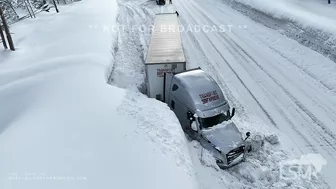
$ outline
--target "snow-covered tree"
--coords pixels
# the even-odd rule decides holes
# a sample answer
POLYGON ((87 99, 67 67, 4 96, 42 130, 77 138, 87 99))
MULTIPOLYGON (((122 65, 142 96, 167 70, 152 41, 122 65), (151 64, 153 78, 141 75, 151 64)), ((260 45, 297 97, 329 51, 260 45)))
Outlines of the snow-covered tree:
POLYGON ((19 17, 15 10, 15 7, 10 0, 0 0, 0 5, 4 13, 5 17, 9 23, 10 23, 17 20, 19 17))

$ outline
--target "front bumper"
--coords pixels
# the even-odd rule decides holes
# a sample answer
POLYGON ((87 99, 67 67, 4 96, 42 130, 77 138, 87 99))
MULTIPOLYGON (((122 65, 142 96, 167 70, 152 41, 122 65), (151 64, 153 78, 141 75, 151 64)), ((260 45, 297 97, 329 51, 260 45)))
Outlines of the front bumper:
POLYGON ((242 154, 233 161, 229 164, 225 163, 221 160, 216 160, 216 164, 222 169, 227 169, 236 165, 240 163, 241 162, 245 161, 245 156, 246 155, 242 154))
POLYGON ((224 161, 220 159, 217 159, 216 162, 218 166, 222 169, 226 169, 238 164, 243 161, 245 161, 245 154, 246 156, 245 146, 240 146, 242 147, 239 147, 230 151, 230 152, 225 155, 225 157, 224 161))

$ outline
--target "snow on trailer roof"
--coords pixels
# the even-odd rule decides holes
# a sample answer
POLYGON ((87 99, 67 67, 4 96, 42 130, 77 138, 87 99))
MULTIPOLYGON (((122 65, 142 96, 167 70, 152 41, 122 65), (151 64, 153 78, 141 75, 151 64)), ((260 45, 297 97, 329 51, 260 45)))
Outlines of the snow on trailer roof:
POLYGON ((176 14, 168 13, 162 14, 157 14, 154 22, 154 26, 152 35, 148 50, 147 56, 145 64, 150 64, 155 63, 153 64, 164 63, 185 62, 185 57, 182 45, 181 38, 179 30, 179 22, 176 14))
POLYGON ((215 107, 221 107, 221 105, 226 112, 230 108, 221 89, 215 80, 209 75, 199 68, 188 70, 183 72, 177 73, 174 76, 178 82, 176 83, 180 83, 186 90, 195 103, 196 107, 199 111, 207 111, 212 109, 215 107))
POLYGON ((187 70, 179 73, 173 74, 176 76, 174 76, 181 84, 185 88, 189 90, 196 90, 198 89, 204 91, 204 89, 220 89, 215 80, 207 74, 201 69, 199 68, 194 68, 196 69, 187 70))

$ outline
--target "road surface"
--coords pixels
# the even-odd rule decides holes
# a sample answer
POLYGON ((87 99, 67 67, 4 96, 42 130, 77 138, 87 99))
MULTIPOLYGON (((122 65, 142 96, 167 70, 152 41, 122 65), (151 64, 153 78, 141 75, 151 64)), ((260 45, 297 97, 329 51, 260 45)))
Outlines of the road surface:
POLYGON ((220 84, 230 102, 236 106, 238 114, 242 117, 246 115, 259 117, 266 124, 282 133, 282 145, 293 153, 298 154, 318 153, 322 155, 327 161, 327 166, 323 167, 322 174, 331 188, 336 188, 336 183, 333 177, 333 171, 336 167, 336 98, 335 89, 329 80, 334 78, 335 74, 328 70, 336 68, 336 63, 269 28, 252 20, 227 6, 219 0, 204 1, 200 0, 185 1, 181 0, 175 0, 174 4, 179 13, 180 20, 184 30, 182 34, 183 41, 190 63, 194 66, 199 66, 212 74, 220 84), (200 32, 195 26, 201 26, 200 32))

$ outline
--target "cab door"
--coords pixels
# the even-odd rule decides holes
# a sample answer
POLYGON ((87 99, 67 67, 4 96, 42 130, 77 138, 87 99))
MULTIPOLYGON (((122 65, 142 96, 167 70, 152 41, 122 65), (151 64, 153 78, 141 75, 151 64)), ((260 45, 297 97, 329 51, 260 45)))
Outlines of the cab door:
POLYGON ((187 117, 188 108, 187 108, 185 104, 180 97, 182 94, 183 96, 184 89, 176 82, 173 79, 171 84, 169 96, 167 104, 168 104, 171 109, 175 114, 179 120, 180 123, 183 129, 184 129, 189 126, 189 121, 187 117))

